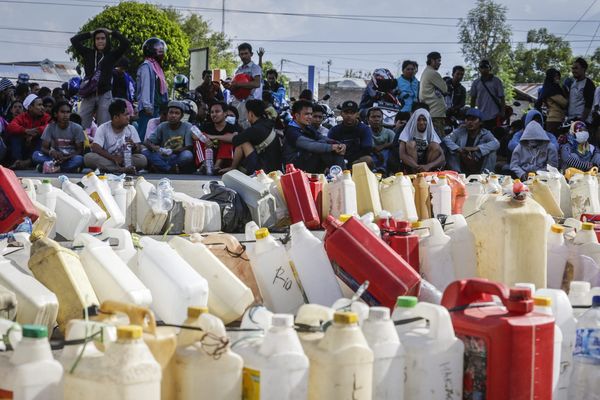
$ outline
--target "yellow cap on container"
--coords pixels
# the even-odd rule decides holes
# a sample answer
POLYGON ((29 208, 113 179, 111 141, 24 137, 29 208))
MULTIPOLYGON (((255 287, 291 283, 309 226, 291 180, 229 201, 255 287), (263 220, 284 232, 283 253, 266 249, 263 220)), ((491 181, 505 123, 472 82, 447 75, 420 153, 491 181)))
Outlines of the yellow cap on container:
POLYGON ((394 176, 404 176, 403 172, 398 172, 394 174, 396 175, 394 176))
POLYGON ((534 305, 537 306, 548 307, 552 305, 552 300, 550 297, 540 296, 534 296, 533 299, 534 301, 534 305))
POLYGON ((582 230, 594 230, 594 224, 589 222, 586 222, 582 223, 582 230))
POLYGON ((209 312, 209 311, 208 307, 194 306, 189 306, 187 310, 187 314, 188 318, 197 318, 201 315, 209 312))
POLYGON ((358 317, 357 313, 344 311, 339 311, 334 313, 334 322, 340 324, 353 324, 358 323, 358 317))
POLYGON ((532 177, 536 176, 536 173, 532 172, 529 172, 528 175, 528 177, 532 177))
POLYGON ((269 236, 270 232, 269 232, 268 228, 259 228, 255 233, 255 238, 258 239, 263 239, 269 236))
POLYGON ((90 172, 88 173, 84 176, 89 177, 94 176, 95 174, 94 172, 90 172))
POLYGON ((553 224, 551 227, 551 231, 555 233, 564 233, 565 229, 563 226, 557 224, 553 224))
POLYGON ((411 226, 414 230, 416 228, 420 228, 422 224, 421 225, 421 221, 415 221, 411 223, 411 226))
POLYGON ((349 220, 352 216, 348 214, 341 214, 339 217, 339 221, 343 223, 349 220))
POLYGON ((343 174, 350 175, 351 175, 351 171, 349 170, 343 170, 343 174))
POLYGON ((46 236, 44 232, 40 230, 35 230, 37 231, 33 231, 29 239, 32 243, 45 237, 46 236))
POLYGON ((103 175, 98 177, 100 180, 106 180, 108 179, 106 175, 103 175))
POLYGON ((133 325, 128 325, 122 326, 117 327, 117 338, 122 340, 133 339, 138 339, 142 338, 143 334, 143 330, 141 326, 133 325))
POLYGON ((438 175, 438 178, 441 179, 445 179, 446 177, 446 175, 445 174, 442 174, 438 175))
POLYGON ((513 183, 521 183, 521 180, 519 179, 515 179, 514 178, 513 183))

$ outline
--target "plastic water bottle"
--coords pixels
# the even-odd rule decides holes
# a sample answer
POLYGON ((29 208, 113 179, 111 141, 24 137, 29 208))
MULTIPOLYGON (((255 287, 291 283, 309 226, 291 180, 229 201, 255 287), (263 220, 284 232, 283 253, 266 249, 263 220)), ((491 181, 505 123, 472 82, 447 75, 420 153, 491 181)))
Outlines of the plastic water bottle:
POLYGON ((130 144, 129 143, 125 143, 125 145, 123 149, 123 154, 124 166, 125 168, 129 168, 133 166, 132 159, 132 148, 130 144))
POLYGON ((206 174, 209 175, 213 175, 213 164, 214 166, 213 159, 213 149, 211 148, 206 148, 205 153, 205 160, 206 174))
POLYGON ((162 178, 157 185, 157 190, 158 204, 157 204, 160 209, 166 211, 170 211, 173 206, 173 194, 174 190, 168 178, 162 178))
POLYGON ((569 392, 569 399, 574 400, 595 400, 600 399, 600 296, 594 296, 592 302, 592 308, 587 311, 580 317, 577 325, 575 349, 574 350, 574 363, 569 392))

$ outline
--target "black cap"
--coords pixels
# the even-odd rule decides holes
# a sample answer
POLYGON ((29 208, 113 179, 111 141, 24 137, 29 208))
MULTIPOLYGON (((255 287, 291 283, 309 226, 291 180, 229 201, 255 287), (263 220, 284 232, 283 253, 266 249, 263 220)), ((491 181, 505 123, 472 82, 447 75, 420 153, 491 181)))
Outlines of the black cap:
POLYGON ((347 100, 342 103, 341 108, 342 111, 351 112, 355 113, 359 111, 359 108, 357 103, 351 100, 347 100))
POLYGON ((481 60, 479 64, 479 68, 484 68, 491 69, 491 64, 489 60, 481 60))

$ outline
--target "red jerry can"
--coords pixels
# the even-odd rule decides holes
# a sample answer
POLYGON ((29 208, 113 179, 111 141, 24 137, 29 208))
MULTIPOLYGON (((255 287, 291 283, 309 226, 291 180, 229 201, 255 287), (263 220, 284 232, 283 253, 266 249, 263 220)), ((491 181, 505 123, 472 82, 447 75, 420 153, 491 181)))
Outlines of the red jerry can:
POLYGON ((419 271, 419 236, 413 233, 410 222, 391 219, 389 221, 389 227, 385 228, 381 227, 383 240, 395 251, 418 273, 419 271))
MULTIPOLYGON (((312 196, 316 206, 319 217, 322 215, 323 195, 323 183, 320 179, 319 174, 311 174, 308 176, 309 184, 312 196)), ((320 227, 320 221, 319 224, 320 227)))
POLYGON ((324 245, 329 258, 337 264, 336 275, 355 292, 361 284, 368 280, 369 284, 367 291, 362 297, 371 306, 381 305, 393 308, 398 296, 407 295, 417 296, 419 294, 421 278, 419 274, 401 257, 359 220, 352 216, 344 224, 329 215, 323 225, 326 230, 324 245))
POLYGON ((295 168, 293 164, 286 164, 286 174, 281 176, 281 186, 288 209, 292 224, 302 221, 308 229, 317 229, 320 225, 320 217, 312 194, 307 176, 304 172, 295 168))
POLYGON ((18 225, 22 223, 25 217, 29 217, 34 222, 39 216, 38 212, 19 181, 14 172, 10 169, 0 166, 0 234, 14 230, 18 225))
POLYGON ((546 400, 552 398, 554 318, 548 315, 533 312, 534 304, 529 288, 509 288, 503 284, 477 278, 452 282, 444 292, 441 304, 449 309, 456 335, 464 342, 465 350, 463 399, 508 400, 546 400), (491 303, 468 307, 475 303, 482 303, 491 301, 491 295, 497 296, 503 305, 491 303))

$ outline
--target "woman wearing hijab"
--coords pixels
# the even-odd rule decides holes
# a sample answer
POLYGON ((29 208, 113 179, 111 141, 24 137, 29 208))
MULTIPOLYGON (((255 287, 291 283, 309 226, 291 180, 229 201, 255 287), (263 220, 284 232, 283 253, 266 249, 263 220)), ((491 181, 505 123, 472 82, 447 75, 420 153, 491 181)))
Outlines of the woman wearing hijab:
POLYGON ((84 129, 89 129, 95 112, 97 126, 110 120, 108 108, 112 100, 112 75, 114 66, 130 47, 130 41, 116 31, 111 31, 105 28, 100 28, 92 32, 81 33, 71 38, 71 42, 76 51, 82 59, 85 72, 85 78, 81 85, 79 93, 83 99, 79 111, 82 118, 82 125, 84 129), (111 39, 116 39, 119 43, 119 47, 113 50, 111 44, 111 39), (83 43, 88 39, 92 39, 92 48, 86 47, 83 43))
POLYGON ((445 157, 440 145, 441 141, 433 126, 432 120, 428 111, 424 109, 418 109, 413 114, 407 123, 399 137, 400 144, 399 148, 400 158, 407 172, 426 172, 436 170, 442 168, 445 163, 445 157))
POLYGON ((584 171, 589 171, 593 166, 600 167, 600 153, 596 147, 589 143, 589 132, 584 122, 576 121, 571 124, 569 133, 566 136, 566 143, 562 144, 560 150, 563 169, 571 167, 584 171))
POLYGON ((568 98, 560 82, 561 76, 560 72, 553 68, 551 68, 546 71, 546 76, 539 99, 538 104, 545 104, 547 108, 546 131, 550 132, 557 137, 559 134, 559 129, 566 115, 568 103, 568 98))

